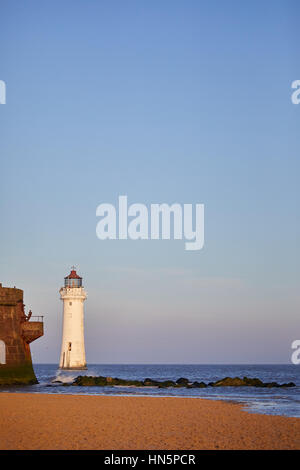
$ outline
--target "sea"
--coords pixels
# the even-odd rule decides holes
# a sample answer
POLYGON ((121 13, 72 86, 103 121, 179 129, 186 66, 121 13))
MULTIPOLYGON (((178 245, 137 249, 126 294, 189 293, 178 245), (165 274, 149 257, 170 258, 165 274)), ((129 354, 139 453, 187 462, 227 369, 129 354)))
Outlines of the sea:
POLYGON ((27 386, 2 386, 0 392, 87 395, 136 396, 192 397, 238 402, 249 412, 294 417, 300 417, 300 367, 292 364, 284 365, 215 365, 175 364, 93 364, 89 365, 87 370, 79 370, 65 371, 59 370, 57 364, 35 364, 34 368, 39 384, 27 386), (181 377, 187 378, 191 381, 203 381, 207 383, 226 377, 245 377, 258 378, 265 382, 275 381, 281 383, 295 382, 296 387, 288 388, 225 387, 191 388, 193 389, 182 388, 130 387, 123 386, 87 387, 78 386, 66 387, 62 383, 72 382, 78 375, 101 376, 107 376, 133 380, 142 380, 149 378, 156 380, 176 380, 181 377), (59 380, 61 383, 54 383, 59 380))

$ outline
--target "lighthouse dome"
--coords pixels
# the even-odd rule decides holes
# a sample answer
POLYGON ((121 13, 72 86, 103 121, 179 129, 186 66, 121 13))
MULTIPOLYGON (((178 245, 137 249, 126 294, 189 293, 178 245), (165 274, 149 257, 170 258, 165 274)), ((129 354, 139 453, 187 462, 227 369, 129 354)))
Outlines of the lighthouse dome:
POLYGON ((72 266, 70 274, 64 278, 65 280, 65 287, 74 288, 78 287, 82 287, 82 279, 76 272, 76 268, 72 266))

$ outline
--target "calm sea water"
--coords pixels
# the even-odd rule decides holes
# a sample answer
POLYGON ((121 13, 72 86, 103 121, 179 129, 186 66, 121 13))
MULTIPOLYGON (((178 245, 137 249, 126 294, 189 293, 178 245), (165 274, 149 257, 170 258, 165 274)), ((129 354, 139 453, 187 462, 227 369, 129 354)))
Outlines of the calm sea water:
POLYGON ((34 367, 39 383, 31 386, 1 387, 1 392, 9 391, 13 392, 48 393, 93 395, 164 396, 195 397, 213 399, 229 400, 243 403, 249 412, 272 414, 300 417, 300 366, 290 365, 162 365, 110 365, 106 364, 90 365, 86 371, 60 371, 55 364, 36 364, 34 367), (157 380, 176 380, 180 377, 185 377, 191 380, 208 382, 223 378, 227 376, 233 377, 240 376, 257 377, 265 382, 274 381, 281 383, 293 381, 297 387, 283 389, 263 389, 252 387, 237 388, 231 387, 197 389, 175 388, 161 389, 153 387, 149 388, 121 387, 66 387, 59 384, 53 384, 52 380, 59 380, 63 382, 72 382, 77 375, 106 376, 142 380, 147 377, 157 380))

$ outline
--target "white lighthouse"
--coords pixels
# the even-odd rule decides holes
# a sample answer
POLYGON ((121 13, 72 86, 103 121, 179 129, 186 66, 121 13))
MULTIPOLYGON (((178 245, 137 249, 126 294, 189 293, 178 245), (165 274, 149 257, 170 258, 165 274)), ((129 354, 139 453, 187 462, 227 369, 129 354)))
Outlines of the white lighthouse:
POLYGON ((86 364, 84 338, 84 302, 87 296, 87 295, 82 285, 82 278, 77 275, 75 267, 72 267, 70 274, 65 279, 64 286, 60 290, 60 295, 63 302, 63 330, 61 352, 59 368, 63 369, 87 369, 86 364))

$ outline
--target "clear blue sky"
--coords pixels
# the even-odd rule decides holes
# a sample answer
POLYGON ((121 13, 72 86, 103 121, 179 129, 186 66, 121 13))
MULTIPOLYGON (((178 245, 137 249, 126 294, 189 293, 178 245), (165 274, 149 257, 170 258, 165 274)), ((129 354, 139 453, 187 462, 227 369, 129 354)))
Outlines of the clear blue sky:
POLYGON ((88 292, 86 304, 86 347, 88 363, 136 362, 215 363, 290 362, 291 342, 300 337, 299 314, 299 149, 300 106, 291 104, 291 82, 300 78, 299 47, 300 1, 156 1, 14 1, 2 1, 0 27, 0 78, 7 84, 7 105, 0 105, 0 144, 1 166, 0 206, 1 226, 0 237, 1 283, 25 289, 25 304, 36 314, 45 314, 45 336, 32 345, 34 362, 57 362, 60 353, 62 307, 58 291, 73 264, 77 266, 88 292), (96 238, 96 206, 102 202, 116 203, 119 194, 128 194, 129 203, 205 203, 205 248, 198 252, 186 252, 183 241, 101 241, 96 238))

